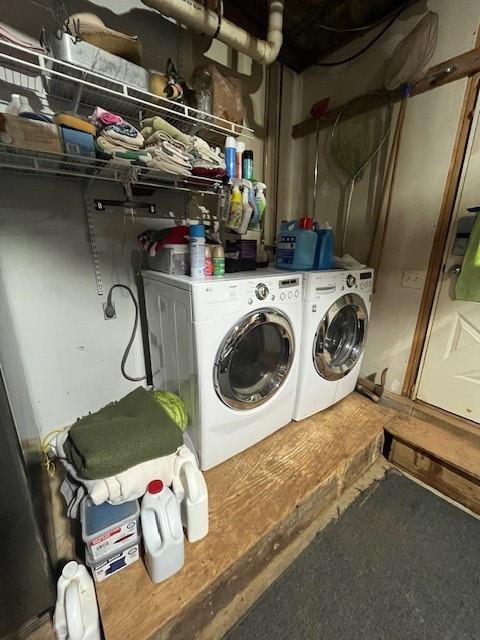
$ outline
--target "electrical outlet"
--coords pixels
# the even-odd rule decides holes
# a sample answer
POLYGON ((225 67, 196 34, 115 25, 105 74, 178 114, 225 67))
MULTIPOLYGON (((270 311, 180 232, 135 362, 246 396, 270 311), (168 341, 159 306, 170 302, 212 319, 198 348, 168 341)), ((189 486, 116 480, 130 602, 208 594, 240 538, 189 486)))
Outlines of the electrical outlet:
POLYGON ((403 288, 422 289, 424 285, 425 281, 425 271, 421 270, 411 270, 405 269, 403 271, 401 285, 403 288))

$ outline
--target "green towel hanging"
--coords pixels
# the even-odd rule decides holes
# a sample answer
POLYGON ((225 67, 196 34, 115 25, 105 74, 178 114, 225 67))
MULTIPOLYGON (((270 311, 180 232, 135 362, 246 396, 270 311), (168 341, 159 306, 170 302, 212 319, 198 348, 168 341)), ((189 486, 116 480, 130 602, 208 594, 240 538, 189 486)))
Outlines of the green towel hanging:
POLYGON ((480 214, 478 214, 474 223, 470 236, 462 266, 455 288, 455 293, 456 299, 476 302, 480 302, 480 214))

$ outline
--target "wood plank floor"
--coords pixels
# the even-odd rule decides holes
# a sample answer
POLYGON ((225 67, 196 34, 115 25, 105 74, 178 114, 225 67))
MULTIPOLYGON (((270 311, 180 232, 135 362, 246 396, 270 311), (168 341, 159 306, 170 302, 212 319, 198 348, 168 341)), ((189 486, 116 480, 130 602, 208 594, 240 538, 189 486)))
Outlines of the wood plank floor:
POLYGON ((379 457, 383 441, 383 429, 396 414, 394 410, 376 405, 354 393, 336 406, 301 422, 294 422, 248 450, 206 473, 210 499, 210 533, 204 540, 194 544, 186 544, 186 561, 183 570, 164 583, 156 585, 151 582, 142 562, 138 562, 97 586, 97 593, 106 640, 194 639, 199 636, 242 590, 271 563, 335 500, 379 457))

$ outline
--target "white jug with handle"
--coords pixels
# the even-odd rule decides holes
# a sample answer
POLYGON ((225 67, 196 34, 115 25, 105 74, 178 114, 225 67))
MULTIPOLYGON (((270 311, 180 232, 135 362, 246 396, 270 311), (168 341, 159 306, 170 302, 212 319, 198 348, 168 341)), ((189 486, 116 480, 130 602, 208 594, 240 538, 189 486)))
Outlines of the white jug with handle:
POLYGON ((186 445, 179 448, 175 462, 173 483, 172 485, 174 493, 180 505, 182 523, 185 528, 187 536, 189 542, 195 542, 206 536, 208 532, 208 491, 204 477, 197 464, 195 456, 186 445))
POLYGON ((92 579, 86 567, 74 561, 66 563, 57 584, 57 599, 53 623, 56 636, 58 640, 101 640, 99 616, 94 584, 92 579))
POLYGON ((145 560, 147 569, 152 581, 156 583, 161 582, 180 570, 184 563, 184 538, 179 506, 176 498, 170 489, 164 486, 161 480, 154 480, 147 486, 147 491, 142 501, 141 516, 142 533, 145 550, 145 560))

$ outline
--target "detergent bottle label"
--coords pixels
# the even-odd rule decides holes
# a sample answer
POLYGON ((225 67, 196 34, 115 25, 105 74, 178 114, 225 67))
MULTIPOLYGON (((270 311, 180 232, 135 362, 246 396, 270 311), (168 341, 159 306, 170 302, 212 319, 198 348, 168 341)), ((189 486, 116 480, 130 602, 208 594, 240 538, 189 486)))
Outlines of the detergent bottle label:
POLYGON ((296 242, 296 237, 291 235, 280 235, 278 238, 276 254, 276 263, 278 264, 287 265, 285 264, 291 265, 293 262, 295 252, 296 242))

